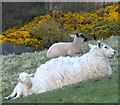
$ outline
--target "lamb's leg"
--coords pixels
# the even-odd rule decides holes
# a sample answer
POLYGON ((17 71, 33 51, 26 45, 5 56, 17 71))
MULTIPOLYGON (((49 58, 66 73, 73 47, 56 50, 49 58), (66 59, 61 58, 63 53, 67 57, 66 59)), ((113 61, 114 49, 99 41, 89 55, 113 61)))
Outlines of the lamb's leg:
POLYGON ((4 100, 8 100, 14 97, 15 97, 16 93, 15 89, 12 94, 7 97, 4 98, 4 100))
POLYGON ((74 51, 68 51, 67 55, 70 56, 76 55, 72 52, 74 51))
POLYGON ((22 97, 21 96, 21 92, 18 92, 16 96, 17 97, 12 98, 14 99, 22 97))

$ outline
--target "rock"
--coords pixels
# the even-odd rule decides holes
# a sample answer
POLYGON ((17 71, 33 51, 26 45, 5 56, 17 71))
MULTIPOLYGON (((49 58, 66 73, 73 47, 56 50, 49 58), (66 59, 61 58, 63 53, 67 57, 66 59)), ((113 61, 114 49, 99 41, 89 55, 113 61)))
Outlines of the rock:
POLYGON ((7 55, 11 54, 20 55, 23 53, 28 52, 33 52, 36 50, 32 50, 26 47, 24 47, 20 45, 15 45, 15 46, 11 43, 2 43, 4 44, 0 45, 1 49, 0 47, 0 54, 3 55, 7 55))

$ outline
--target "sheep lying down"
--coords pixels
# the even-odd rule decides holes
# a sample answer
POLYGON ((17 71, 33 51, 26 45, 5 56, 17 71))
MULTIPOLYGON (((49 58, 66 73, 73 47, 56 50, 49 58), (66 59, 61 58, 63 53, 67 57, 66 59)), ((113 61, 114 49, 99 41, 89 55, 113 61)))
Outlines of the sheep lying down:
POLYGON ((15 88, 14 89, 11 95, 7 97, 3 98, 6 100, 11 99, 15 99, 20 97, 23 96, 31 95, 33 93, 31 89, 32 89, 32 77, 30 77, 34 75, 32 74, 30 74, 23 72, 21 73, 20 74, 18 80, 19 81, 15 88))
MULTIPOLYGON (((61 88, 64 86, 68 85, 85 80, 102 76, 110 75, 112 72, 108 57, 109 58, 110 58, 116 53, 114 49, 107 45, 98 41, 97 45, 93 45, 89 44, 90 49, 91 48, 89 52, 80 57, 60 57, 52 59, 39 67, 37 69, 32 80, 32 82, 28 81, 33 84, 32 85, 31 89, 32 93, 39 94, 44 92, 53 90, 54 89, 61 88)), ((22 95, 25 96, 25 93, 22 95)), ((8 99, 10 98, 6 98, 4 99, 8 99)), ((24 86, 26 86, 25 84, 24 86)))
POLYGON ((77 54, 81 54, 82 50, 82 48, 84 44, 87 40, 87 37, 85 36, 81 33, 78 34, 78 33, 74 35, 70 35, 73 39, 74 37, 74 41, 72 42, 63 42, 55 43, 49 48, 47 52, 47 56, 48 58, 52 58, 62 56, 75 56, 77 54))

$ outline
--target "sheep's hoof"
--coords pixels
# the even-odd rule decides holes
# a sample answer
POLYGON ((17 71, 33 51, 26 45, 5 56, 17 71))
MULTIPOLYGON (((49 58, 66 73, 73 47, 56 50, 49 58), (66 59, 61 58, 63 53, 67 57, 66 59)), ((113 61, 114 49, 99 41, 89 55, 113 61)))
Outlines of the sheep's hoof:
POLYGON ((11 98, 9 97, 5 97, 4 100, 9 100, 11 98))

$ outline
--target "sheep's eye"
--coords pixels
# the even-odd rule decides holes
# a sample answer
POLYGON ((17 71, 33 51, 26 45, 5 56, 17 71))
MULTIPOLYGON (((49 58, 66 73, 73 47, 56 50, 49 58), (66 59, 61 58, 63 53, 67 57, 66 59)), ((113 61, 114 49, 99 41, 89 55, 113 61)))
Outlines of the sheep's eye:
POLYGON ((107 46, 103 47, 107 49, 108 47, 107 46))

